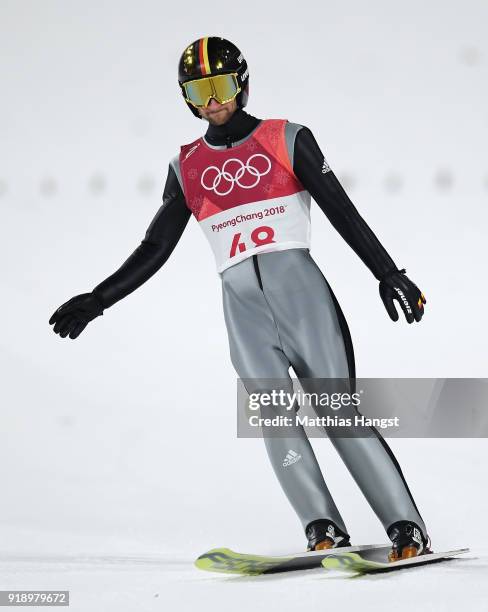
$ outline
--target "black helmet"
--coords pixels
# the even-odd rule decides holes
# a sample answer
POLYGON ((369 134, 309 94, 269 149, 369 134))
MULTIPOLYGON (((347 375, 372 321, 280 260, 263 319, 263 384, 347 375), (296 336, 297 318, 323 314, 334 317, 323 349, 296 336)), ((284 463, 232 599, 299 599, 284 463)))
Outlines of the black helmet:
MULTIPOLYGON (((220 37, 203 37, 189 44, 181 55, 178 68, 178 80, 182 93, 186 100, 185 92, 182 86, 184 82, 218 74, 237 73, 237 79, 241 90, 236 97, 237 106, 241 108, 245 107, 248 99, 249 85, 249 75, 247 63, 239 49, 232 42, 220 37)), ((196 108, 187 102, 188 106, 194 115, 201 118, 196 108)))

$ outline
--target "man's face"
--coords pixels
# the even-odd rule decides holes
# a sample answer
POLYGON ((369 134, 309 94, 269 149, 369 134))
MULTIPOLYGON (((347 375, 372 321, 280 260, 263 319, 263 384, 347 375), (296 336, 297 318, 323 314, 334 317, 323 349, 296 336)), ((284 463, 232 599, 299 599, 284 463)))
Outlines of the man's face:
POLYGON ((230 118, 237 108, 237 103, 235 98, 227 103, 223 104, 218 103, 213 97, 206 108, 200 107, 198 111, 201 117, 207 120, 210 124, 217 125, 225 124, 230 118))

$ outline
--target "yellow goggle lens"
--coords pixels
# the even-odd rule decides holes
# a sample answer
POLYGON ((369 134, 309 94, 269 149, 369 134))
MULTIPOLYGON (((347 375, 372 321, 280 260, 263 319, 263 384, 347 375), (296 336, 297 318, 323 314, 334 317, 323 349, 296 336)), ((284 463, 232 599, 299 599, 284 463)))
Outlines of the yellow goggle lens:
POLYGON ((183 84, 186 96, 186 101, 197 107, 206 107, 209 103, 211 98, 215 98, 221 105, 235 98, 241 90, 238 84, 236 73, 231 73, 202 78, 197 80, 190 81, 183 84))

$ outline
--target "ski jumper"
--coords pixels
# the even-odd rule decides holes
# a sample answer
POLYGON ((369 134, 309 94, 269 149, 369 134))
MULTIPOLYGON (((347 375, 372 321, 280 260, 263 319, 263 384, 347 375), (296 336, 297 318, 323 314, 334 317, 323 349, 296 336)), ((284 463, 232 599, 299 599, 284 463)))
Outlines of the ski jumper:
MULTIPOLYGON (((188 206, 210 242, 222 283, 223 306, 232 362, 239 377, 243 379, 282 379, 288 391, 293 392, 289 370, 291 366, 298 378, 355 378, 352 344, 346 321, 332 290, 310 254, 310 196, 294 173, 290 156, 290 143, 300 127, 285 120, 261 120, 250 134, 230 147, 211 146, 203 137, 181 148, 179 159, 173 163, 188 206)), ((386 530, 395 522, 407 519, 426 529, 393 453, 377 431, 371 427, 371 437, 330 437, 340 456, 386 530)), ((263 431, 266 448, 272 465, 283 489, 305 528, 314 520, 329 519, 347 534, 347 529, 327 487, 310 443, 302 426, 294 424, 292 436, 288 427, 281 436, 263 431), (290 448, 301 459, 294 462, 284 461, 290 448)), ((252 382, 246 381, 246 390, 252 391, 252 382)))

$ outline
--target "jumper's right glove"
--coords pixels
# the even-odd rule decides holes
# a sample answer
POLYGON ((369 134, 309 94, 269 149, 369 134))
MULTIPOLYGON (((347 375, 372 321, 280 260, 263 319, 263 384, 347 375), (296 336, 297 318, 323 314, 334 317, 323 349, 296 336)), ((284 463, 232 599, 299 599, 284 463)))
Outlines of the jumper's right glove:
POLYGON ((418 287, 405 275, 406 269, 401 270, 394 270, 385 275, 380 282, 379 289, 381 298, 390 317, 393 321, 397 321, 399 316, 395 306, 393 300, 397 300, 401 307, 409 324, 415 321, 420 322, 424 313, 424 305, 426 301, 425 297, 418 287))
POLYGON ((53 314, 49 320, 49 324, 54 326, 53 331, 58 334, 63 338, 69 335, 70 339, 76 339, 85 328, 90 321, 103 314, 104 307, 96 296, 92 293, 86 293, 74 297, 59 307, 53 314))

